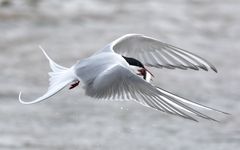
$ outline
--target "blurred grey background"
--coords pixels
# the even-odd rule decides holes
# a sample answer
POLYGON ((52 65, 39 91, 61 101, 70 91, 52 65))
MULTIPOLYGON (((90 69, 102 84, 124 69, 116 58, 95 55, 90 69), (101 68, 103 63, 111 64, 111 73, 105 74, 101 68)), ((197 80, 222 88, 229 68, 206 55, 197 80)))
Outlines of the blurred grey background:
POLYGON ((88 0, 84 1, 76 0, 0 0, 0 124, 0 150, 7 150, 117 150, 198 150, 237 150, 240 146, 240 123, 239 80, 240 72, 239 67, 240 59, 240 0, 104 0, 88 0), (187 70, 188 71, 162 69, 153 71, 155 75, 154 83, 163 88, 200 103, 230 112, 232 116, 222 118, 220 123, 205 121, 197 123, 172 116, 146 108, 133 102, 114 102, 98 101, 85 96, 83 91, 79 88, 70 91, 66 89, 48 101, 33 105, 21 105, 18 101, 18 93, 21 89, 24 99, 32 99, 38 97, 46 91, 48 86, 48 77, 47 72, 50 70, 46 59, 38 48, 39 43, 43 46, 52 58, 61 65, 69 67, 79 59, 86 57, 118 37, 128 33, 140 33, 157 38, 163 41, 188 50, 205 58, 214 64, 218 69, 219 73, 187 70))

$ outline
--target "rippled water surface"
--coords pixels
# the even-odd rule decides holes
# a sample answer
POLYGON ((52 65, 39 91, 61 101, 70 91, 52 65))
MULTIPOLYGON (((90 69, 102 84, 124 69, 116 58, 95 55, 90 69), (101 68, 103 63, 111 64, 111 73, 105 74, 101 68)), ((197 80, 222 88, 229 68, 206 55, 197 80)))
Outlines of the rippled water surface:
POLYGON ((239 99, 240 95, 239 89, 240 63, 240 0, 234 0, 144 0, 90 0, 86 1, 70 0, 0 0, 0 101, 0 150, 60 150, 71 149, 90 150, 94 149, 103 150, 125 150, 129 149, 144 150, 171 150, 175 149, 182 150, 237 150, 240 146, 240 103, 239 99), (19 104, 17 99, 19 90, 23 92, 25 98, 32 99, 47 91, 48 81, 48 62, 38 48, 39 43, 48 51, 49 55, 61 65, 70 66, 80 59, 88 56, 109 42, 126 33, 142 33, 191 51, 211 61, 218 69, 219 73, 172 70, 162 69, 153 71, 155 75, 154 84, 200 103, 230 112, 232 116, 222 118, 220 123, 204 121, 197 123, 172 116, 143 107, 133 102, 105 102, 94 100, 83 95, 83 91, 79 87, 71 91, 66 89, 62 92, 49 100, 39 104, 27 106, 19 104))

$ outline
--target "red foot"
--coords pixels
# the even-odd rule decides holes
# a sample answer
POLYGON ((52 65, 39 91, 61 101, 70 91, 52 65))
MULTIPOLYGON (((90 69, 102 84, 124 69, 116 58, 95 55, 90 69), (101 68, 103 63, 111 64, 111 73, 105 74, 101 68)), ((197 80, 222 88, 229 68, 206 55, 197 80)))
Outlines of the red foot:
POLYGON ((80 82, 79 81, 75 81, 72 85, 71 83, 71 87, 70 85, 69 90, 73 89, 74 88, 79 85, 80 82))

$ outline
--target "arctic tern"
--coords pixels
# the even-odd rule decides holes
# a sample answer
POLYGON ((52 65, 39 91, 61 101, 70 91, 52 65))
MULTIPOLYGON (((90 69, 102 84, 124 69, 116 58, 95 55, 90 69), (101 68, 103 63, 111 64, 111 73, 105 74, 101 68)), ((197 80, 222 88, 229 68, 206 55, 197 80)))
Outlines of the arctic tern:
POLYGON ((203 113, 203 110, 207 111, 228 114, 222 111, 202 105, 178 96, 160 88, 152 84, 151 82, 153 75, 146 67, 150 67, 174 69, 176 68, 183 69, 203 70, 207 71, 210 69, 217 73, 217 69, 210 63, 206 60, 192 53, 160 41, 156 39, 139 34, 127 34, 115 40, 89 57, 78 61, 78 62, 69 68, 64 67, 57 64, 48 56, 44 49, 40 45, 40 48, 48 60, 51 68, 48 91, 42 96, 32 101, 23 101, 21 98, 21 91, 19 94, 19 101, 23 104, 33 104, 47 99, 55 94, 68 85, 70 86, 69 89, 73 89, 80 84, 85 91, 85 94, 91 97, 99 99, 112 99, 133 100, 145 106, 164 112, 192 120, 197 121, 196 117, 217 121, 217 120, 203 113))

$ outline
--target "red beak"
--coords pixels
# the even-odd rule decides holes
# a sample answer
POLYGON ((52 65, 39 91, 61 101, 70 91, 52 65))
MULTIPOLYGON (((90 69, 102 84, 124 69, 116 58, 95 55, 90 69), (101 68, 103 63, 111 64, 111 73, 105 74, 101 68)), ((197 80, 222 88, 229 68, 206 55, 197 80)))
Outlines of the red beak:
POLYGON ((154 76, 150 71, 145 68, 137 70, 140 72, 138 75, 141 75, 145 77, 146 75, 146 71, 149 72, 152 77, 154 77, 154 76))

